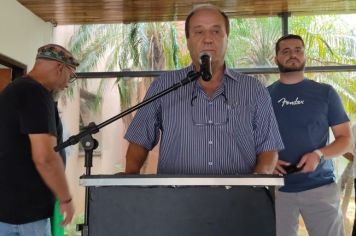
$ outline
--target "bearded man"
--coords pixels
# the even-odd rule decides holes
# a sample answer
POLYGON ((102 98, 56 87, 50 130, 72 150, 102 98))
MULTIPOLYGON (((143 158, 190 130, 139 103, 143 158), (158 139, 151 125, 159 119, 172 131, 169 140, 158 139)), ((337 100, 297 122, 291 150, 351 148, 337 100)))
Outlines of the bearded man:
POLYGON ((343 219, 339 205, 340 200, 337 186, 335 182, 334 167, 331 159, 343 155, 349 148, 352 141, 349 120, 337 92, 329 85, 315 82, 306 78, 304 74, 304 70, 306 59, 304 51, 304 41, 299 35, 285 35, 276 42, 276 53, 275 60, 280 72, 280 79, 268 87, 285 149, 279 152, 279 158, 274 173, 285 175, 285 185, 276 192, 276 220, 278 236, 296 236, 298 231, 299 214, 303 217, 309 236, 337 236, 344 235, 343 219), (334 142, 329 142, 329 126, 335 138, 334 142))

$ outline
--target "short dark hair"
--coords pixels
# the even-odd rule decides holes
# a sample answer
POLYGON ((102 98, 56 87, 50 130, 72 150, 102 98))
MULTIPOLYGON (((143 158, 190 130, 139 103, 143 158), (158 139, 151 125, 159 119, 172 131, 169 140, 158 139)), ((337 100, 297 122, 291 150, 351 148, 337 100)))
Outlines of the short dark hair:
POLYGON ((304 48, 304 45, 305 47, 304 42, 301 36, 292 34, 288 34, 286 35, 285 35, 278 39, 276 43, 275 48, 276 55, 277 55, 280 48, 279 47, 279 43, 284 40, 292 39, 296 39, 301 41, 304 48))
POLYGON ((230 29, 229 19, 227 15, 217 7, 213 5, 207 4, 203 5, 202 5, 192 10, 187 17, 185 21, 185 34, 186 38, 189 38, 189 23, 191 18, 197 10, 204 9, 214 9, 220 12, 220 13, 223 17, 225 22, 225 25, 227 36, 229 35, 230 29))

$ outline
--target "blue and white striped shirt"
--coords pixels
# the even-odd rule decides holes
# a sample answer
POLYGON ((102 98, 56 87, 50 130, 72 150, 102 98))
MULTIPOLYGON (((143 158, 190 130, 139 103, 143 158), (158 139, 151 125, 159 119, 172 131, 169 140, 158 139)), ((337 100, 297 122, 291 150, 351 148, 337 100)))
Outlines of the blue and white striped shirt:
MULTIPOLYGON (((161 135, 160 152, 157 174, 212 174, 217 175, 240 174, 248 174, 252 172, 256 164, 256 155, 262 152, 283 149, 283 144, 279 132, 268 91, 257 79, 226 68, 222 84, 211 98, 204 93, 197 80, 174 91, 139 109, 130 126, 125 136, 128 141, 138 144, 150 150, 157 144, 161 135)), ((193 70, 193 65, 177 71, 165 73, 158 79, 154 81, 148 90, 146 98, 151 97, 185 78, 189 71, 193 70)))

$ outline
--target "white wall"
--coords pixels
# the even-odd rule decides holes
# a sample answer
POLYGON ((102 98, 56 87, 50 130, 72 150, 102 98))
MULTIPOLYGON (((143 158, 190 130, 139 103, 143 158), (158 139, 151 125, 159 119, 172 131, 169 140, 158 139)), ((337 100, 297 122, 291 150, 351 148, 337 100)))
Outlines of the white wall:
POLYGON ((52 25, 45 22, 15 0, 1 0, 0 5, 0 53, 24 64, 27 65, 28 72, 31 69, 34 63, 37 50, 39 47, 52 41, 52 25))

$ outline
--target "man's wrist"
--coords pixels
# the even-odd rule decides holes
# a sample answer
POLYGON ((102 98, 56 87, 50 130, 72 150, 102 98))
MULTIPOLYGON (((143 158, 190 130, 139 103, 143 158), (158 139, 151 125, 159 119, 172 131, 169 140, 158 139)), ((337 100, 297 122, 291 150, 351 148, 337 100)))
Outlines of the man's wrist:
POLYGON ((60 204, 67 204, 71 202, 72 200, 71 196, 70 198, 64 200, 60 200, 59 203, 60 204))
POLYGON ((315 149, 317 150, 312 151, 317 154, 319 158, 319 163, 322 162, 323 158, 324 160, 324 155, 320 149, 315 149))

